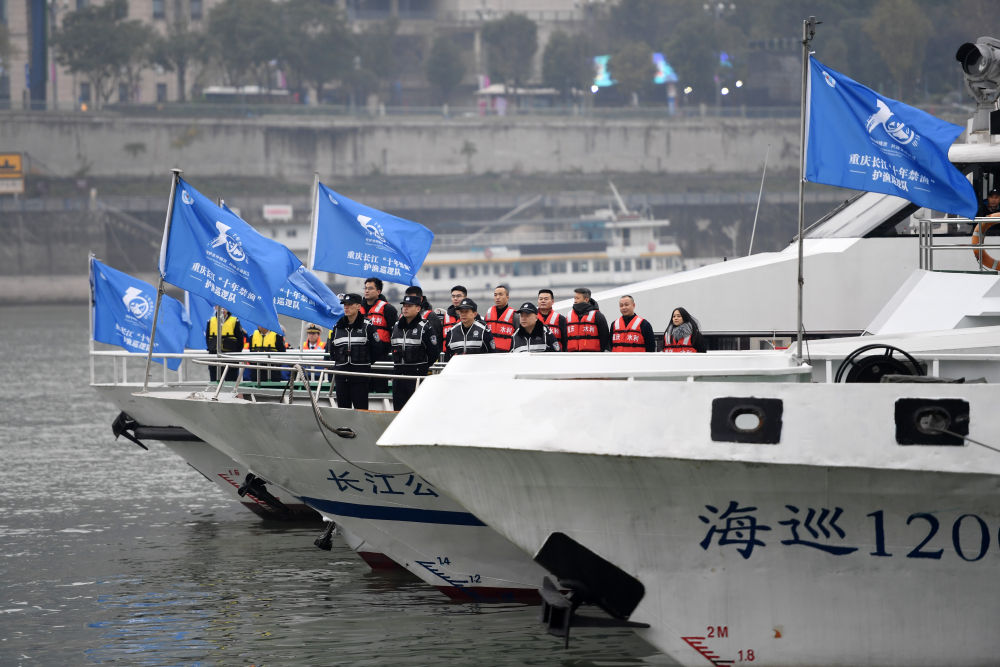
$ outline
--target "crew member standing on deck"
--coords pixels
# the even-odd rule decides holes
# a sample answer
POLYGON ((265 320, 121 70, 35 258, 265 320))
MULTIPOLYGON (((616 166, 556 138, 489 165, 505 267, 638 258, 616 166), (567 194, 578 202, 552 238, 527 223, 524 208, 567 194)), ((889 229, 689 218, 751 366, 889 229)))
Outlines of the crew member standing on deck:
MULTIPOLYGON (((431 364, 438 359, 441 347, 440 341, 433 326, 420 316, 422 299, 416 295, 405 295, 402 304, 402 315, 396 323, 391 338, 395 375, 426 376, 431 364)), ((401 410, 416 388, 416 380, 393 379, 393 405, 395 410, 401 410)))
POLYGON ((451 329, 459 323, 460 319, 457 309, 462 300, 467 297, 467 289, 461 285, 457 285, 451 288, 451 304, 445 311, 439 310, 437 314, 441 317, 443 326, 442 330, 443 350, 445 361, 449 358, 447 345, 448 335, 451 329))
MULTIPOLYGON (((357 373, 370 373, 372 364, 379 346, 375 329, 360 313, 363 297, 354 293, 347 293, 341 300, 345 313, 330 332, 326 346, 327 358, 334 361, 336 370, 357 373)), ((335 379, 336 405, 341 408, 368 409, 370 378, 336 374, 335 379)))
MULTIPOLYGON (((245 334, 238 319, 232 315, 224 308, 219 308, 223 324, 221 332, 221 345, 218 349, 223 353, 238 353, 244 349, 245 334)), ((214 314, 206 324, 206 350, 212 354, 216 354, 217 350, 218 326, 218 319, 214 314)), ((225 379, 234 381, 238 379, 239 371, 237 367, 231 367, 227 373, 225 379)), ((209 366, 210 381, 215 381, 218 377, 217 372, 219 367, 209 366)))
POLYGON ((451 328, 449 332, 445 354, 446 361, 457 355, 492 353, 496 351, 496 347, 492 334, 483 322, 478 321, 477 304, 472 299, 464 298, 458 305, 456 310, 460 319, 459 323, 451 328))
POLYGON ((635 303, 633 297, 629 295, 620 297, 619 306, 621 317, 611 325, 611 352, 655 352, 656 345, 655 334, 651 325, 647 320, 635 314, 635 303))
POLYGON ((509 307, 509 291, 506 285, 498 285, 494 291, 494 305, 488 310, 485 320, 487 326, 493 335, 498 352, 509 352, 512 344, 511 339, 516 327, 514 320, 516 315, 514 309, 509 307))
POLYGON ((704 353, 707 349, 707 345, 700 331, 697 321, 681 306, 673 310, 671 318, 664 335, 664 352, 692 352, 704 353))
POLYGON ((443 332, 443 325, 442 318, 434 310, 430 303, 424 295, 421 286, 411 285, 404 290, 406 295, 418 296, 421 300, 421 306, 420 317, 434 327, 435 332, 438 337, 438 340, 442 340, 443 332))
POLYGON ((314 324, 309 324, 306 330, 306 340, 302 344, 302 350, 320 350, 324 349, 324 345, 320 340, 321 328, 314 324))
MULTIPOLYGON (((397 320, 397 311, 386 299, 382 294, 383 286, 382 280, 377 277, 370 277, 365 280, 364 301, 360 314, 366 317, 375 329, 379 347, 374 361, 388 359, 391 352, 391 332, 397 320)), ((389 390, 388 380, 374 379, 371 383, 371 391, 383 393, 389 390)))
POLYGON ((512 353, 537 352, 560 352, 560 344, 555 338, 553 333, 539 320, 536 306, 529 302, 524 302, 518 310, 520 326, 516 329, 512 337, 512 353))
MULTIPOLYGON (((258 326, 251 337, 250 352, 286 352, 284 336, 278 332, 272 331, 263 326, 258 326)), ((282 372, 278 370, 255 370, 251 374, 251 379, 258 382, 277 381, 282 381, 282 372)))
POLYGON ((597 352, 610 350, 610 335, 606 320, 591 297, 591 290, 583 287, 574 289, 574 301, 573 308, 567 320, 567 337, 566 350, 570 352, 597 352))
POLYGON ((553 311, 554 294, 551 289, 543 288, 538 291, 537 301, 538 313, 538 320, 547 327, 560 344, 561 349, 565 349, 566 339, 566 329, 567 323, 566 318, 562 315, 553 311))

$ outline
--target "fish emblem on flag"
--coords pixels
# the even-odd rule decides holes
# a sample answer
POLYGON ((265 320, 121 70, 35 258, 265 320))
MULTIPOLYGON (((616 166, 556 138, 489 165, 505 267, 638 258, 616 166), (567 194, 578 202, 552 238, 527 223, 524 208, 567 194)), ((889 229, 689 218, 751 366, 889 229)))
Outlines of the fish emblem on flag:
POLYGON ((149 316, 153 304, 151 300, 143 295, 142 291, 136 287, 132 286, 127 288, 122 300, 130 314, 137 319, 145 319, 149 316))

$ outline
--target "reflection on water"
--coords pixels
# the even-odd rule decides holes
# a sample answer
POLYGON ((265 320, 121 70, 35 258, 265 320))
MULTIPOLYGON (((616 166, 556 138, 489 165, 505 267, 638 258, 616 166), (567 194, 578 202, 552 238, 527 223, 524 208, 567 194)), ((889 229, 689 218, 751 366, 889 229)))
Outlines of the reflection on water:
POLYGON ((410 576, 375 574, 338 540, 330 553, 318 550, 311 544, 321 529, 316 525, 266 524, 222 496, 210 483, 157 443, 147 451, 112 438, 110 424, 116 413, 89 389, 85 307, 0 308, 0 535, 0 665, 97 664, 159 665, 174 664, 236 665, 285 664, 422 665, 438 662, 457 664, 667 664, 667 660, 626 630, 578 630, 567 651, 536 622, 538 608, 512 604, 486 605, 457 604, 410 576))

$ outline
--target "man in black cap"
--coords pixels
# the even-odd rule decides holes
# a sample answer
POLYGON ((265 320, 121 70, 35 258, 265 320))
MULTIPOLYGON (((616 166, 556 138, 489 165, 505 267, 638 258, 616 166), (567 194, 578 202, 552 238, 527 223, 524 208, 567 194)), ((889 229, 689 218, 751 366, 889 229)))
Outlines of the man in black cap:
POLYGON ((520 325, 515 331, 512 337, 512 346, 510 351, 514 353, 529 352, 556 352, 561 351, 561 345, 549 329, 538 321, 538 311, 536 305, 530 302, 524 302, 518 310, 520 325))
POLYGON ((460 322, 449 330, 445 352, 445 361, 450 360, 453 356, 459 355, 491 353, 496 351, 496 346, 492 334, 484 323, 477 320, 477 304, 472 299, 464 298, 454 307, 460 322))
POLYGON ((1000 217, 1000 189, 996 188, 992 188, 988 193, 987 198, 981 201, 979 208, 977 212, 977 217, 1000 217))
MULTIPOLYGON (((420 318, 422 298, 416 295, 406 295, 402 301, 401 316, 397 321, 392 331, 391 340, 395 375, 426 376, 430 365, 437 360, 441 350, 441 342, 435 329, 428 320, 420 318)), ((401 410, 416 388, 416 381, 394 379, 392 389, 394 410, 401 410)))
MULTIPOLYGON (((345 313, 330 332, 326 346, 327 358, 334 361, 336 370, 357 373, 371 373, 371 365, 376 358, 379 345, 376 329, 359 313, 363 302, 361 295, 354 293, 347 293, 341 299, 345 313)), ((368 401, 370 378, 337 374, 335 378, 336 403, 341 408, 368 409, 368 401)))

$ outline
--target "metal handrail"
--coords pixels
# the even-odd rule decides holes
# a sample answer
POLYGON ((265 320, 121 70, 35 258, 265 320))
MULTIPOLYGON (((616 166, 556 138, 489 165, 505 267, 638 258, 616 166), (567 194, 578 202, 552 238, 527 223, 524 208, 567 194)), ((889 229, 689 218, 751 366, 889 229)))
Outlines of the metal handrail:
MULTIPOLYGON (((1000 219, 987 217, 965 218, 915 218, 918 223, 919 268, 933 272, 933 259, 935 251, 946 250, 978 250, 1000 249, 1000 243, 964 243, 941 245, 934 245, 933 227, 937 225, 953 226, 962 225, 976 225, 986 222, 990 222, 1000 224, 1000 219)), ((993 273, 997 271, 984 268, 982 261, 982 252, 977 259, 979 273, 993 273)))

